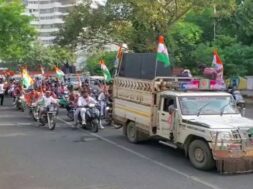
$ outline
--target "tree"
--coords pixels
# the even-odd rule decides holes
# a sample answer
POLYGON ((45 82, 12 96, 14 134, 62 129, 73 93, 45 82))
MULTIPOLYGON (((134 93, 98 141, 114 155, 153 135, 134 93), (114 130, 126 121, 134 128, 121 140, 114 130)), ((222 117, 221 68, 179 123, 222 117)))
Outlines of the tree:
POLYGON ((30 49, 29 53, 25 57, 20 64, 28 66, 30 70, 38 70, 40 65, 46 68, 51 69, 55 66, 61 66, 66 62, 70 63, 68 64, 73 64, 75 59, 75 55, 68 49, 57 46, 54 46, 46 47, 39 43, 34 43, 30 49))
POLYGON ((186 67, 190 69, 195 67, 196 66, 194 57, 192 55, 201 39, 203 31, 200 28, 200 27, 192 23, 186 22, 179 22, 175 24, 175 25, 170 31, 167 36, 169 47, 168 47, 170 52, 171 60, 173 57, 174 61, 174 65, 178 67, 186 67))
POLYGON ((101 46, 101 43, 110 43, 112 42, 117 43, 126 42, 130 48, 137 52, 153 51, 156 43, 156 37, 160 34, 166 34, 172 25, 182 18, 192 9, 203 5, 207 1, 203 0, 161 0, 157 1, 135 0, 108 0, 105 7, 100 7, 96 10, 90 10, 88 5, 81 5, 72 12, 67 18, 64 26, 58 36, 58 44, 63 45, 71 44, 71 46, 83 45, 86 47, 91 45, 98 44, 97 47, 101 46), (71 27, 73 23, 77 23, 77 27, 71 27), (71 41, 63 41, 68 38, 67 35, 71 41))
POLYGON ((252 13, 253 9, 253 1, 251 0, 244 0, 240 5, 238 10, 237 12, 236 19, 238 31, 240 40, 242 40, 242 42, 248 45, 253 45, 253 17, 252 13))
MULTIPOLYGON (((203 63, 211 65, 213 50, 217 48, 224 62, 226 76, 237 73, 238 75, 252 74, 252 55, 251 51, 253 43, 252 18, 251 12, 253 4, 251 0, 245 0, 243 4, 241 0, 159 0, 155 1, 137 0, 108 0, 105 7, 100 6, 95 10, 91 10, 88 4, 79 9, 79 13, 75 12, 70 14, 65 25, 59 34, 59 38, 66 34, 71 35, 68 41, 61 45, 65 46, 80 47, 94 51, 94 49, 102 49, 103 44, 112 43, 120 44, 123 42, 128 44, 129 48, 135 52, 148 52, 156 50, 156 38, 161 34, 165 35, 167 44, 172 62, 174 66, 187 67, 193 70, 194 74, 198 72, 197 66, 203 63), (72 31, 71 23, 79 23, 77 31, 72 31), (216 34, 214 39, 214 25, 215 23, 216 34)), ((88 68, 94 73, 98 73, 99 67, 96 63, 93 67, 89 64, 88 68)))
POLYGON ((87 63, 86 67, 88 71, 89 71, 91 75, 102 75, 102 72, 99 64, 99 60, 103 59, 109 70, 112 75, 113 75, 114 71, 114 64, 113 64, 115 60, 116 54, 116 52, 101 52, 103 51, 96 53, 87 58, 87 63))
POLYGON ((31 43, 35 38, 35 30, 30 24, 31 18, 24 14, 25 9, 21 1, 17 0, 12 1, 0 0, 0 21, 1 19, 0 26, 0 59, 10 61, 18 61, 24 57, 30 47, 31 43))

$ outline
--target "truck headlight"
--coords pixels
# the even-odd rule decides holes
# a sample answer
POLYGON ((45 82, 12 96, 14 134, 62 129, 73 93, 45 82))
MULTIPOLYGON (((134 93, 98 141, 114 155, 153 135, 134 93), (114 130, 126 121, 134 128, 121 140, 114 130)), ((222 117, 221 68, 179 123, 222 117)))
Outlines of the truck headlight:
POLYGON ((211 136, 213 141, 217 143, 224 142, 228 142, 232 140, 233 138, 233 136, 231 132, 225 131, 220 131, 216 132, 211 132, 211 136))

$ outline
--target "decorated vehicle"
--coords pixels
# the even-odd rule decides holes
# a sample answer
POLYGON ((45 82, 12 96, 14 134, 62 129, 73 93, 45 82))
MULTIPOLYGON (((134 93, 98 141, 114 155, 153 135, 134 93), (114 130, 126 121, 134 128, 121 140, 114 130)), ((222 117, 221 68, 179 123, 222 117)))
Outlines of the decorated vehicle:
POLYGON ((156 138, 161 143, 174 148, 179 148, 184 150, 186 155, 194 167, 201 170, 210 170, 215 167, 222 173, 234 173, 249 172, 253 171, 253 120, 243 117, 237 108, 236 103, 233 97, 230 93, 225 92, 226 87, 223 82, 214 80, 172 77, 157 77, 152 80, 146 80, 117 77, 114 79, 113 94, 113 121, 115 125, 123 127, 123 132, 130 142, 135 143, 152 138, 156 138))

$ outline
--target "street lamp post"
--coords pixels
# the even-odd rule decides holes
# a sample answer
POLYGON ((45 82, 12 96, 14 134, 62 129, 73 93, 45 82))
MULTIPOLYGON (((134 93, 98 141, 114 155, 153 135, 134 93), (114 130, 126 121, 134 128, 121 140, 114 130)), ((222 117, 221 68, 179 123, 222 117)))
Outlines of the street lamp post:
POLYGON ((214 17, 214 25, 213 29, 214 31, 213 30, 214 34, 214 42, 216 38, 216 4, 213 5, 214 17))

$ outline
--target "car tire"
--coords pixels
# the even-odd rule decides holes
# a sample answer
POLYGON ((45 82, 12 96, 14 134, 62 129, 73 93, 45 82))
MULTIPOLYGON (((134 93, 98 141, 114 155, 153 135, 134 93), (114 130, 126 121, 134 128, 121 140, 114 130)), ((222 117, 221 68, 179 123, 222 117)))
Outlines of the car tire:
POLYGON ((195 140, 190 143, 188 151, 188 154, 190 161, 194 167, 201 170, 205 170, 205 171, 213 169, 215 166, 215 161, 213 158, 212 153, 208 145, 208 143, 203 140, 198 140, 200 139, 196 140, 195 140))

